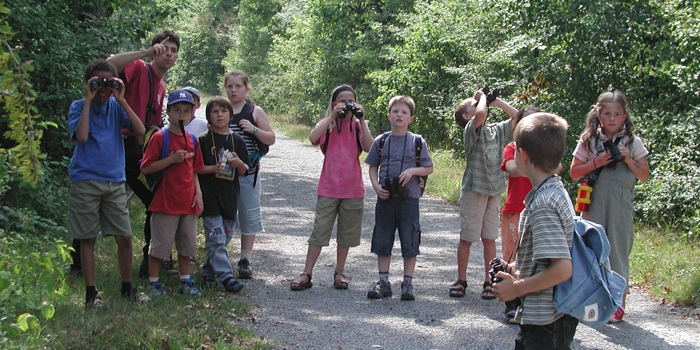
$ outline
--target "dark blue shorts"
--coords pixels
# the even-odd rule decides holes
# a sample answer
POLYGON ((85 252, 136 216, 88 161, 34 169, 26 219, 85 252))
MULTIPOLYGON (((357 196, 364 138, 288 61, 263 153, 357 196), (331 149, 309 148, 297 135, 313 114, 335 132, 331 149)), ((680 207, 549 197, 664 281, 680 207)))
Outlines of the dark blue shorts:
POLYGON ((381 256, 391 256, 393 246, 395 239, 395 233, 398 228, 401 249, 403 258, 410 258, 415 257, 420 254, 419 249, 421 234, 419 216, 419 198, 408 198, 404 199, 391 197, 385 201, 378 198, 375 211, 375 224, 372 237, 371 252, 381 256))

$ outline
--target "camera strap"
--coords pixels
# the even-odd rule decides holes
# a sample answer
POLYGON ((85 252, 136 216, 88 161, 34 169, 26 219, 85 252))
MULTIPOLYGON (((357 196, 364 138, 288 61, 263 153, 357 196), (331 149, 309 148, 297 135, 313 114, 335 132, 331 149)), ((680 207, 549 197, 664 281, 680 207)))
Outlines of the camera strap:
POLYGON ((153 100, 154 84, 154 80, 152 68, 150 63, 146 65, 148 74, 149 82, 149 95, 147 103, 145 121, 145 126, 147 129, 150 125, 151 120, 151 116, 156 113, 155 106, 153 100))
MULTIPOLYGON (((595 182, 598 178, 602 171, 605 166, 602 166, 597 168, 594 172, 592 172, 583 178, 585 180, 589 180, 589 186, 591 186, 592 187, 595 182)), ((600 142, 600 135, 599 133, 596 137, 595 145, 596 149, 596 152, 598 152, 598 145, 600 142)), ((613 142, 617 146, 621 141, 623 138, 622 136, 614 139, 613 142)))

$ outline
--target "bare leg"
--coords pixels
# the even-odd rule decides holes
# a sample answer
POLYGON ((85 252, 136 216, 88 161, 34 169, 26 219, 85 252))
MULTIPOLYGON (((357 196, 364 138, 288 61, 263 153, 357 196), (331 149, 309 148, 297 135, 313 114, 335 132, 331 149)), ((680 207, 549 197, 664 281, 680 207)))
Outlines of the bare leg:
POLYGON ((409 276, 413 277, 414 275, 415 266, 416 262, 416 257, 412 257, 410 258, 404 258, 404 276, 409 276))
POLYGON ((458 270, 458 280, 462 280, 466 281, 467 279, 466 275, 472 242, 460 239, 458 246, 457 254, 458 270))
MULTIPOLYGON (((309 245, 307 250, 307 254, 306 258, 305 267, 303 272, 312 275, 313 268, 314 268, 318 258, 320 255, 322 248, 321 246, 317 246, 309 245)), ((302 278, 306 278, 303 275, 302 278)))
POLYGON ((489 272, 491 268, 490 263, 491 260, 496 257, 496 247, 495 240, 482 238, 482 242, 484 246, 484 252, 485 274, 485 281, 490 281, 490 276, 489 272))
POLYGON ((118 262, 121 280, 123 283, 131 282, 131 275, 133 254, 131 236, 115 236, 116 241, 118 249, 118 262))
POLYGON ((255 235, 243 235, 242 233, 241 238, 241 251, 242 257, 240 258, 246 258, 250 260, 250 252, 252 252, 255 240, 255 235))
POLYGON ((381 272, 389 272, 391 260, 391 256, 378 256, 378 270, 381 272))
POLYGON ((81 263, 83 271, 83 276, 86 286, 95 286, 95 280, 94 273, 95 275, 94 256, 94 250, 96 239, 84 239, 80 241, 80 255, 81 263))
POLYGON ((349 251, 350 248, 338 244, 337 247, 337 260, 335 272, 341 273, 344 271, 347 258, 349 251))
POLYGON ((190 273, 190 257, 179 255, 178 256, 178 262, 180 275, 189 275, 190 273))

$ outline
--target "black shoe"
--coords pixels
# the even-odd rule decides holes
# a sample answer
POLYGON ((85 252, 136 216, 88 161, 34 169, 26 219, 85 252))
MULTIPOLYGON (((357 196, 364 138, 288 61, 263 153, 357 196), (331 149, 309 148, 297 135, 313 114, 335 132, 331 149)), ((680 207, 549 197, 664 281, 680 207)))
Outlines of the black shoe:
POLYGON ((243 289, 244 285, 233 278, 230 278, 222 282, 224 288, 227 292, 236 293, 243 289))
POLYGON ((149 276, 148 262, 148 258, 146 255, 141 262, 140 264, 138 276, 141 278, 148 278, 149 276))
POLYGON ((238 261, 238 268, 239 266, 238 274, 238 278, 245 279, 251 279, 252 277, 252 266, 248 259, 245 259, 245 258, 238 261))

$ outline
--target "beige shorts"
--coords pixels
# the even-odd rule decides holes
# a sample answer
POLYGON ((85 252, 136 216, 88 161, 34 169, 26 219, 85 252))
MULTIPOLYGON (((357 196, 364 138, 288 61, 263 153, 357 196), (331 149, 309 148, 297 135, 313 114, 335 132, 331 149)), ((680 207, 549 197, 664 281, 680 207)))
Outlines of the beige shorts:
POLYGON ((460 239, 468 241, 473 243, 478 242, 481 238, 494 240, 498 238, 499 230, 499 214, 500 196, 488 196, 484 194, 476 192, 469 191, 467 192, 462 192, 459 199, 460 229, 460 239))
POLYGON ((308 241, 309 245, 316 246, 328 246, 330 242, 333 227, 337 216, 337 243, 342 246, 347 247, 355 247, 360 245, 361 237, 361 227, 364 207, 363 198, 341 199, 331 198, 319 196, 317 199, 314 227, 311 235, 308 241))
POLYGON ((129 213, 126 207, 126 197, 124 183, 95 180, 87 180, 71 183, 68 196, 68 236, 72 239, 90 239, 97 238, 101 229, 103 236, 131 236, 129 213))
POLYGON ((171 254, 173 242, 175 243, 177 252, 179 256, 192 257, 196 257, 197 239, 197 215, 192 214, 188 215, 175 215, 153 212, 151 219, 151 229, 152 233, 149 252, 149 255, 157 258, 164 259, 169 258, 171 254))

